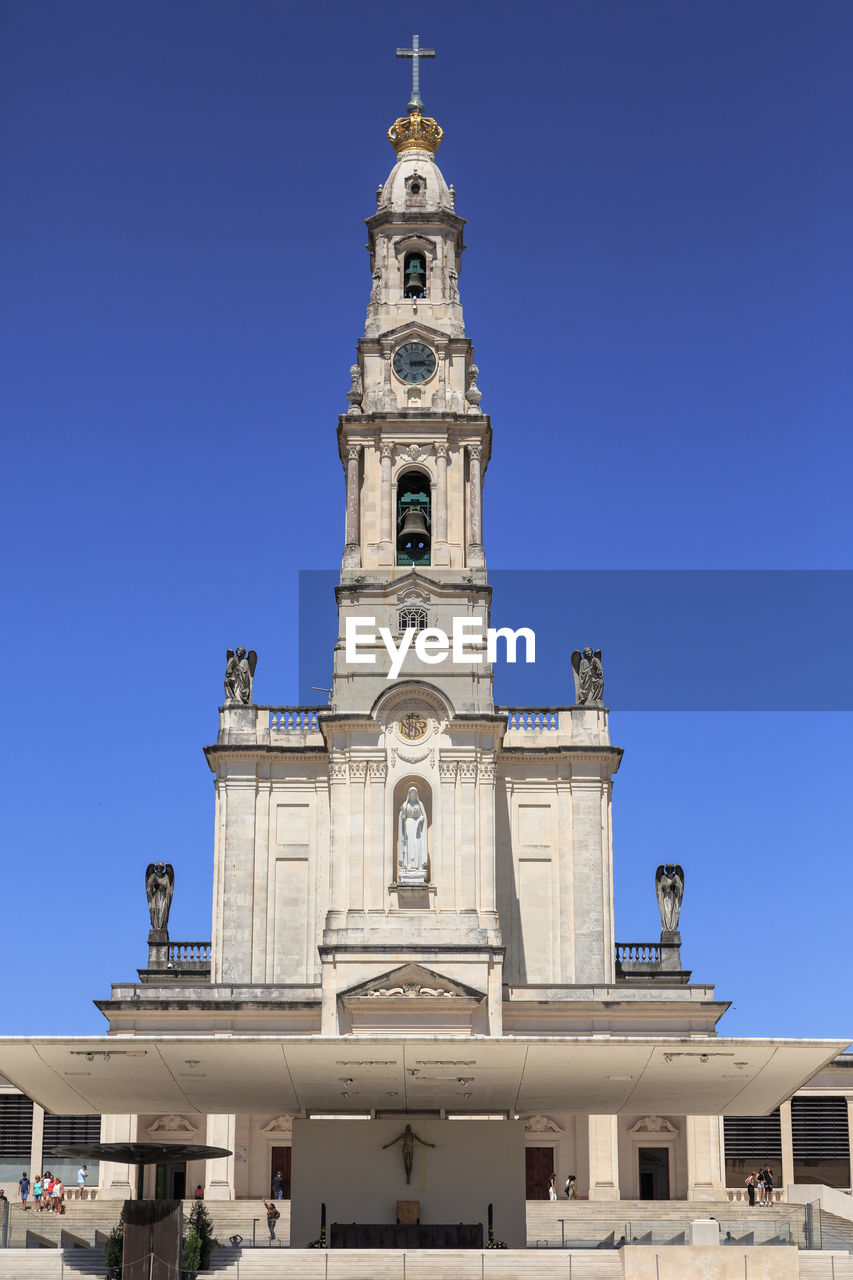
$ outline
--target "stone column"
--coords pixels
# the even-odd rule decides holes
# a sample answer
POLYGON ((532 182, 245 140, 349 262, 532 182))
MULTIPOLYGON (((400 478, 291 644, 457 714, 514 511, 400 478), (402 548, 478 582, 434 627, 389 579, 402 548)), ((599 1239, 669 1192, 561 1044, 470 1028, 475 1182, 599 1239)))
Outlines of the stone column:
POLYGON ((28 1171, 30 1175, 31 1182, 35 1180, 36 1173, 44 1169, 43 1156, 44 1110, 39 1104, 33 1103, 30 1158, 28 1171))
POLYGON ((344 567, 358 567, 360 563, 360 491, 359 480, 361 445, 348 445, 346 453, 347 462, 346 469, 346 530, 343 563, 344 567))
POLYGON ((387 443, 381 445, 380 456, 380 539, 383 543, 387 543, 392 556, 392 565, 396 531, 393 515, 392 490, 392 468, 393 446, 387 443))
POLYGON ((495 795, 495 766, 494 759, 490 757, 480 760, 478 769, 479 785, 479 875, 480 887, 478 909, 481 913, 488 913, 494 917, 492 927, 497 927, 496 897, 494 821, 495 795))
MULTIPOLYGON (((791 1102, 789 1100, 780 1104, 781 1169, 781 1189, 787 1199, 787 1188, 795 1184, 793 1149, 791 1102)), ((848 1102, 849 1121, 853 1130, 853 1114, 851 1114, 851 1103, 848 1102)), ((851 1132, 851 1141, 853 1141, 853 1132, 851 1132)))
MULTIPOLYGON (((234 1174, 235 1158, 233 1153, 231 1156, 207 1160, 206 1167, 205 1197, 209 1200, 231 1200, 235 1199, 234 1174)), ((236 1144, 236 1115, 207 1115, 206 1136, 206 1143, 211 1146, 223 1147, 234 1153, 236 1144)))
POLYGON ((468 446, 469 464, 468 509, 469 518, 468 541, 468 553, 467 558, 469 566, 480 567, 485 563, 484 552, 482 544, 482 507, 481 446, 468 446))
POLYGON ((448 535, 448 492, 447 487, 448 447, 445 443, 435 445, 437 479, 436 484, 436 506, 433 515, 433 525, 435 541, 439 543, 446 543, 448 535))
POLYGON ((387 765, 385 761, 370 761, 368 766, 370 786, 370 836, 365 847, 365 909, 381 910, 384 905, 387 885, 396 878, 390 866, 385 837, 385 791, 387 775, 387 765))
POLYGON ((614 1201, 620 1199, 618 1168, 618 1150, 617 1115, 598 1115, 590 1114, 589 1119, 589 1200, 614 1201))
POLYGON ((722 1149, 719 1117, 713 1116, 686 1115, 685 1122, 688 1186, 688 1200, 708 1201, 725 1199, 725 1181, 722 1170, 722 1149))
POLYGON ((348 766, 345 758, 332 758, 329 768, 330 791, 329 800, 330 823, 329 828, 330 849, 329 854, 329 908, 326 921, 327 928, 343 928, 348 902, 348 818, 346 802, 348 797, 348 766))
POLYGON ((560 968, 558 981, 562 983, 575 983, 575 956, 572 867, 573 863, 572 840, 572 798, 569 778, 570 766, 562 763, 558 765, 557 794, 557 838, 559 842, 559 931, 561 952, 559 959, 560 968))
POLYGON ((461 846, 458 861, 460 868, 460 878, 459 895, 456 906, 458 910, 472 910, 477 908, 477 852, 478 848, 476 814, 476 781, 477 765, 474 760, 459 762, 459 775, 461 782, 460 807, 461 825, 461 846))
POLYGON ((607 837, 602 820, 602 784, 599 764, 584 759, 573 762, 571 788, 573 853, 572 860, 573 919, 575 967, 574 982, 584 984, 612 981, 612 950, 609 926, 610 876, 607 837))
POLYGON ((440 856, 437 860, 434 848, 432 855, 434 864, 432 870, 432 879, 436 886, 436 906, 442 909, 451 909, 456 905, 455 874, 455 795, 457 768, 457 761, 439 760, 440 789, 440 831, 441 835, 440 856))
POLYGON ((351 909, 360 911, 364 909, 365 809, 365 798, 367 767, 367 761, 350 761, 350 837, 349 900, 348 904, 351 909))

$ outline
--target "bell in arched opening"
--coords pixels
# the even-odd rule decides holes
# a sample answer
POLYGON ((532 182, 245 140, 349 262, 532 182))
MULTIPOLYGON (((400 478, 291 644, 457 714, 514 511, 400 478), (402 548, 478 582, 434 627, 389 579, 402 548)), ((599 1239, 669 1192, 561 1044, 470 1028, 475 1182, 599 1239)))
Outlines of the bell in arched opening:
POLYGON ((408 472, 399 478, 397 489, 397 565, 430 565, 431 498, 429 478, 421 472, 408 472))
POLYGON ((404 296, 410 298, 420 298, 425 296, 426 290, 426 279, 425 260, 422 253, 414 252, 406 255, 404 262, 404 296))

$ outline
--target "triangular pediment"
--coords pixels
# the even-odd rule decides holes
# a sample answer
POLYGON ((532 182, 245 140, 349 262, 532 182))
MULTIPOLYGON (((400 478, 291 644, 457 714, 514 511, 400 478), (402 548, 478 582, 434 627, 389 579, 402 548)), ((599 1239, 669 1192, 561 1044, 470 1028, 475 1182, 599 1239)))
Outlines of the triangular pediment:
POLYGON ((436 341, 448 341, 448 333, 418 320, 408 320, 403 323, 382 333, 382 340, 392 339, 396 341, 405 337, 416 337, 431 338, 436 341))
POLYGON ((348 1003, 355 1000, 397 1000, 404 999, 434 1001, 469 1001, 483 1002, 486 994, 414 962, 410 962, 357 985, 341 993, 341 999, 348 1003))

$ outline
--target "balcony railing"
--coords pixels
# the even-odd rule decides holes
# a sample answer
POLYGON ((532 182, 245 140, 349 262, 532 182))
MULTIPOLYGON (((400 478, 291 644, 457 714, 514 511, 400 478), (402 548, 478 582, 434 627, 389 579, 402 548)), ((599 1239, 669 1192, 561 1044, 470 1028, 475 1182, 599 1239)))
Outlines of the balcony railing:
POLYGON ((211 962, 211 941, 190 942, 178 941, 174 942, 170 941, 168 949, 168 962, 170 967, 177 971, 188 971, 209 970, 211 962))
POLYGON ((315 732, 319 730, 318 714, 331 710, 328 705, 321 706, 295 706, 269 707, 269 728, 271 732, 291 732, 302 733, 315 732))
POLYGON ((661 964, 661 943, 615 943, 616 961, 620 964, 628 963, 661 964))

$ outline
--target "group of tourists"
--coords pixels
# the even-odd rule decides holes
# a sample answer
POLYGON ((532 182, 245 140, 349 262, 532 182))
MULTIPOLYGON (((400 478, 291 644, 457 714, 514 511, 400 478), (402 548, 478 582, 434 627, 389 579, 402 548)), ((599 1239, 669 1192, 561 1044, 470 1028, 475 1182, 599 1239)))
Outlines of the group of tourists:
MULTIPOLYGON (((569 1199, 577 1199, 578 1195, 576 1187, 576 1175, 570 1174, 566 1181, 564 1189, 564 1195, 569 1199)), ((550 1200, 557 1200, 558 1196, 556 1186, 556 1175, 550 1175, 548 1191, 550 1200)))
POLYGON ((771 1205, 773 1201, 773 1175, 769 1166, 765 1164, 764 1168, 749 1174, 745 1181, 750 1207, 757 1205, 771 1205))
MULTIPOLYGON (((47 1211, 60 1215, 63 1211, 63 1202, 65 1195, 65 1188, 61 1177, 56 1177, 49 1171, 37 1174, 31 1184, 28 1174, 25 1170, 19 1180, 19 1193, 23 1210, 27 1210, 31 1191, 35 1206, 39 1212, 47 1211)), ((81 1198, 85 1189, 88 1177, 87 1165, 83 1164, 77 1174, 77 1199, 81 1198)))

